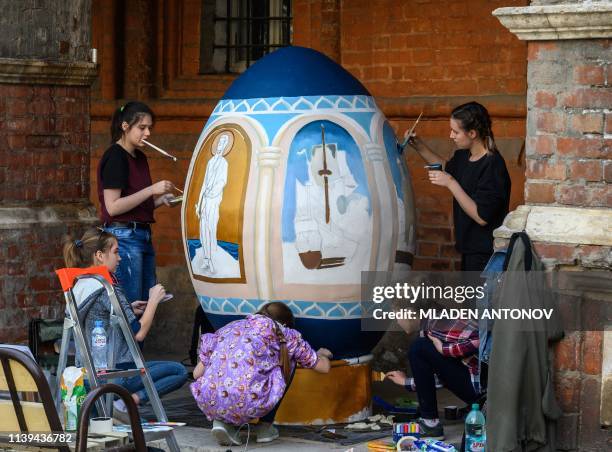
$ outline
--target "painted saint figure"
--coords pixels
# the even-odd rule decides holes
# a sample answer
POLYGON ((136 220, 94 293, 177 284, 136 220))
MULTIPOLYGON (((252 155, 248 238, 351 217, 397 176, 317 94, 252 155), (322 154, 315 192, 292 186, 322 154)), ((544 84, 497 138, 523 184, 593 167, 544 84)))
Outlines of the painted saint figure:
POLYGON ((222 201, 224 188, 227 182, 228 168, 228 163, 224 156, 230 143, 230 136, 226 133, 222 133, 219 138, 217 143, 212 152, 213 156, 207 163, 204 181, 199 195, 198 202, 195 207, 196 211, 196 215, 200 221, 200 238, 202 250, 201 270, 210 274, 215 274, 215 269, 213 258, 214 254, 217 249, 217 227, 219 219, 219 209, 222 201))

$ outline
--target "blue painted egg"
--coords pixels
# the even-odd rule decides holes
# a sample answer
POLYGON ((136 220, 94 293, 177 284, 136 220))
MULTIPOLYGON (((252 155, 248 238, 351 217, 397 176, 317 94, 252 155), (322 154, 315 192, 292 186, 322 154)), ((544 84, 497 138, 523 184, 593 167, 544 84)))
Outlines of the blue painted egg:
POLYGON ((207 316, 216 328, 257 310, 267 301, 279 300, 288 304, 295 314, 297 327, 314 348, 327 347, 339 358, 353 358, 369 353, 382 333, 361 331, 361 271, 403 272, 410 269, 414 249, 415 215, 410 177, 398 147, 394 132, 372 97, 361 83, 338 64, 319 52, 303 47, 286 47, 264 57, 237 78, 217 105, 204 127, 193 154, 187 178, 182 213, 183 240, 189 270, 197 296, 207 316))

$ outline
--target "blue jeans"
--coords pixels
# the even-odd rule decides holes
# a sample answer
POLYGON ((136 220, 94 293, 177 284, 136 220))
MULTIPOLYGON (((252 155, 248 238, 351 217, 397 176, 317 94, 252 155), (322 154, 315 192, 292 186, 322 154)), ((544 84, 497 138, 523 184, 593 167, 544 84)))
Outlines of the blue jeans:
MULTIPOLYGON (((188 375, 184 366, 178 362, 170 361, 147 361, 145 364, 150 374, 156 389, 160 397, 182 387, 187 380, 188 375)), ((137 394, 142 404, 148 401, 148 397, 142 379, 140 375, 131 377, 116 379, 114 382, 125 388, 131 393, 137 394)), ((115 367, 123 369, 134 368, 135 363, 120 363, 115 367)))
POLYGON ((151 231, 147 229, 143 229, 127 227, 106 227, 105 230, 117 237, 119 245, 119 252, 121 260, 115 274, 121 285, 124 291, 129 303, 138 300, 148 300, 149 294, 149 289, 156 284, 155 263, 155 252, 152 245, 151 231))

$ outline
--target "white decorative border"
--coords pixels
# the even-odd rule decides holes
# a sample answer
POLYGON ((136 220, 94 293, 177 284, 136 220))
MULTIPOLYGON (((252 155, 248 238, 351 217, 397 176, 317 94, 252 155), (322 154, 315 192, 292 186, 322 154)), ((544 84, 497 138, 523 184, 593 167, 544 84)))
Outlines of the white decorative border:
POLYGON ((224 99, 220 100, 211 115, 233 113, 255 114, 288 113, 301 113, 312 110, 331 109, 338 111, 349 112, 375 112, 377 109, 376 103, 372 97, 363 95, 351 96, 311 96, 268 98, 240 99, 224 99))
MULTIPOLYGON (((361 302, 324 302, 289 300, 281 300, 289 306, 296 317, 326 320, 337 320, 358 319, 362 318, 361 302)), ((199 301, 203 309, 207 313, 222 315, 245 315, 254 313, 268 301, 256 299, 226 298, 198 296, 199 301)))

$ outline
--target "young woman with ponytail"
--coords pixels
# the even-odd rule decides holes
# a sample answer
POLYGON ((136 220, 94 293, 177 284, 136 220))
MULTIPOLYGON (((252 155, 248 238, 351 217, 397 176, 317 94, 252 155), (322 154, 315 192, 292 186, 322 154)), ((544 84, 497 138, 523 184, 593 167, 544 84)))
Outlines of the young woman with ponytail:
POLYGON ((281 302, 272 302, 265 305, 256 313, 226 325, 213 334, 202 335, 198 364, 192 373, 196 380, 191 386, 192 393, 199 407, 213 424, 212 432, 220 445, 241 445, 237 428, 257 418, 261 419, 255 428, 258 442, 268 442, 278 438, 279 433, 272 424, 278 407, 292 380, 296 365, 323 373, 329 372, 331 352, 323 347, 315 352, 294 328, 294 317, 289 307, 281 302))
POLYGON ((174 198, 172 181, 163 180, 152 184, 147 158, 140 149, 146 145, 142 142, 150 136, 154 121, 154 114, 148 106, 140 102, 129 102, 114 111, 111 124, 112 145, 106 150, 99 163, 97 170, 98 185, 97 190, 101 213, 101 218, 106 230, 116 236, 119 241, 119 252, 122 258, 116 275, 124 288, 129 301, 143 299, 156 283, 155 266, 155 254, 151 239, 151 225, 154 221, 154 209, 163 205, 171 206, 170 200, 174 198))
MULTIPOLYGON (((511 181, 503 158, 496 147, 489 114, 485 107, 475 101, 457 107, 452 111, 450 121, 450 137, 458 148, 450 160, 446 161, 435 153, 421 140, 415 136, 408 137, 408 142, 429 165, 440 164, 444 169, 429 169, 428 176, 431 183, 448 188, 453 196, 453 213, 456 247, 461 254, 461 270, 481 273, 493 252, 493 230, 500 226, 508 211, 511 181)), ((444 429, 438 417, 436 389, 436 376, 459 398, 469 404, 479 401, 486 383, 487 365, 479 362, 479 330, 476 320, 442 320, 428 320, 417 339, 410 344, 408 356, 413 378, 409 379, 403 371, 396 370, 387 373, 385 377, 410 391, 417 391, 421 417, 418 421, 422 438, 444 439, 444 429)))
POLYGON ((504 160, 496 146, 490 116, 485 107, 475 101, 457 107, 452 111, 450 119, 450 137, 458 148, 448 162, 434 152, 420 139, 414 135, 407 141, 428 164, 441 164, 445 170, 429 170, 428 176, 431 183, 448 188, 453 196, 453 213, 456 247, 461 256, 461 271, 482 271, 493 252, 493 230, 500 226, 508 211, 509 205, 511 182, 504 160))
MULTIPOLYGON (((101 228, 89 228, 80 239, 66 237, 63 247, 63 255, 67 267, 87 268, 93 266, 106 266, 113 275, 121 260, 117 238, 101 228)), ((73 289, 79 315, 86 341, 91 342, 91 333, 97 320, 101 320, 107 333, 110 334, 109 322, 111 307, 110 300, 102 284, 91 278, 78 280, 73 289)), ((117 281, 114 287, 118 299, 125 313, 136 341, 142 342, 150 330, 158 304, 165 295, 164 287, 160 284, 154 285, 148 292, 147 301, 139 300, 129 303, 121 286, 117 281)), ((187 379, 186 369, 179 363, 168 361, 147 361, 145 364, 149 371, 160 396, 180 388, 187 379)), ((134 368, 134 363, 123 335, 115 333, 113 349, 116 367, 120 369, 134 368)), ((137 405, 147 401, 148 397, 140 376, 118 379, 117 383, 128 389, 137 405)), ((114 416, 124 422, 128 422, 127 409, 123 401, 117 400, 114 406, 114 416)), ((79 353, 76 362, 80 362, 79 353)))

